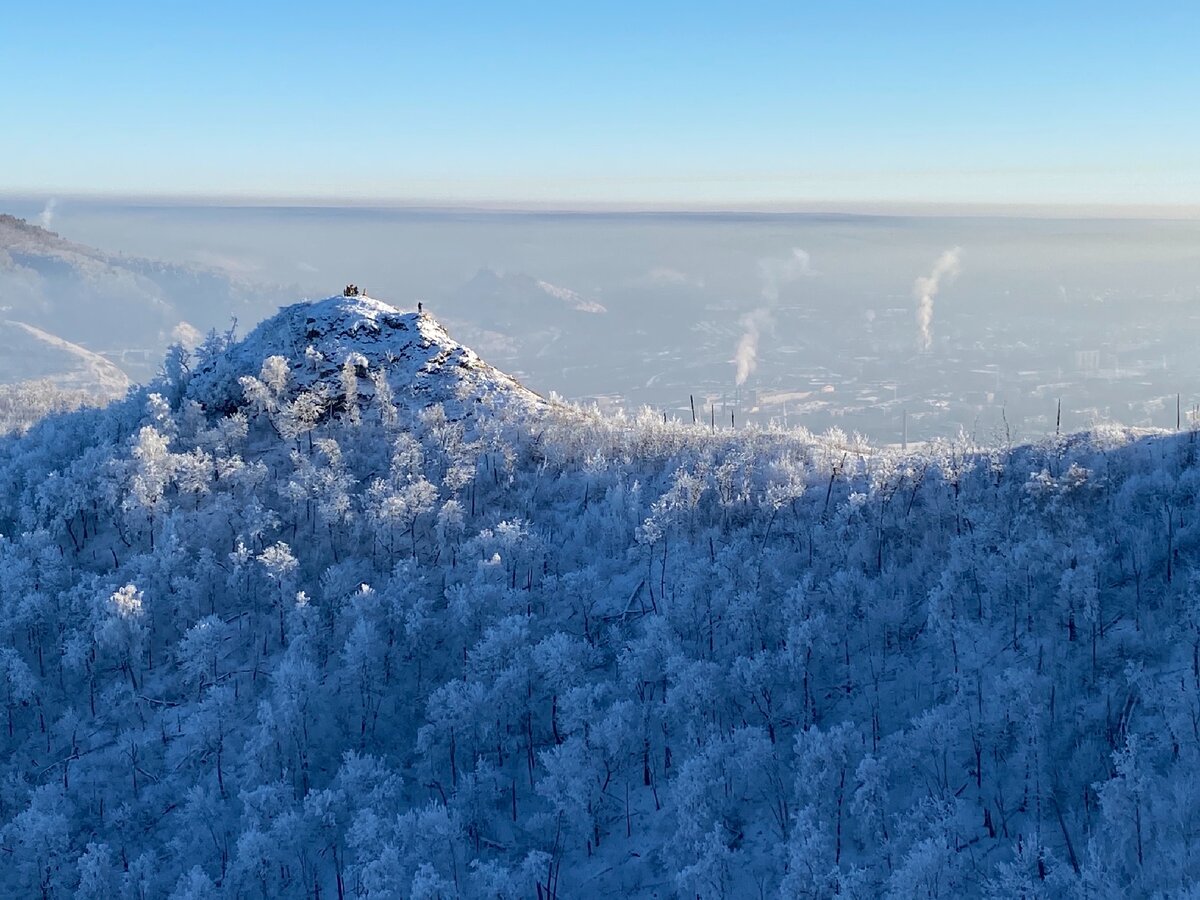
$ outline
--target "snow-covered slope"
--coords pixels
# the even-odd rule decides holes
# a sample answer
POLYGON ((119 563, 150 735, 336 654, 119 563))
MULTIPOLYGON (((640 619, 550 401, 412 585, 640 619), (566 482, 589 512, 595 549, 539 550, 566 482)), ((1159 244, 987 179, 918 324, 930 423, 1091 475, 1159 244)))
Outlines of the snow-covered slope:
POLYGON ((180 328, 225 326, 231 316, 256 319, 296 291, 252 282, 215 269, 197 265, 182 265, 114 253, 70 241, 57 234, 13 216, 0 214, 0 316, 26 323, 95 352, 120 352, 120 364, 127 374, 143 381, 153 376, 165 347, 172 342, 180 328))
POLYGON ((260 324, 242 341, 207 363, 201 364, 190 380, 189 396, 214 409, 233 408, 241 402, 244 392, 240 378, 260 375, 265 360, 277 356, 286 361, 289 373, 287 389, 291 395, 321 386, 332 394, 345 390, 342 382, 347 364, 354 371, 357 392, 371 397, 377 389, 371 375, 383 372, 396 402, 419 406, 443 403, 450 415, 461 415, 473 405, 488 399, 535 405, 545 402, 514 379, 483 361, 475 352, 453 340, 441 324, 428 313, 404 312, 375 298, 334 296, 326 299, 290 305, 260 324))
POLYGON ((62 390, 87 391, 99 399, 110 399, 121 396, 129 386, 129 379, 116 365, 85 348, 23 322, 0 319, 0 384, 12 384, 33 380, 43 380, 62 390))

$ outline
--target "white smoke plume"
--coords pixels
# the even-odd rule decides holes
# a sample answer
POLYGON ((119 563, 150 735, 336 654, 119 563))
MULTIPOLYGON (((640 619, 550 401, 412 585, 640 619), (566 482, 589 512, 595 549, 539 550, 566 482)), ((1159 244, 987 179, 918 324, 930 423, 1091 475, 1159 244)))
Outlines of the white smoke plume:
POLYGON ((760 284, 760 294, 766 305, 741 317, 739 322, 743 330, 736 347, 733 361, 736 368, 736 384, 741 387, 757 367, 759 341, 762 333, 775 327, 771 307, 778 301, 782 287, 813 274, 808 253, 800 248, 793 248, 789 254, 781 258, 765 258, 758 261, 760 284))
POLYGON ((763 330, 773 327, 773 319, 769 308, 761 308, 743 316, 740 320, 743 331, 735 350, 734 362, 736 367, 736 385, 741 386, 757 367, 759 339, 763 330))
POLYGON ((921 351, 928 351, 932 344, 932 324, 934 301, 940 289, 942 281, 952 281, 960 272, 961 247, 954 247, 943 252, 938 258, 929 275, 917 277, 913 287, 913 294, 917 301, 917 320, 919 331, 918 341, 921 351))
POLYGON ((55 215, 57 204, 57 198, 50 198, 45 205, 39 217, 39 223, 42 228, 49 230, 51 229, 55 215))

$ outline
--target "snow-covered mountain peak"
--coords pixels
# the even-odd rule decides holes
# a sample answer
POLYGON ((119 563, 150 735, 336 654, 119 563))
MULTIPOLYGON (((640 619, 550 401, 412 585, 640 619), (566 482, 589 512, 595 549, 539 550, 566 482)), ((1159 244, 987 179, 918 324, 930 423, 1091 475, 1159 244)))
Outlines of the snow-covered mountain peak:
POLYGON ((360 396, 373 395, 377 376, 383 372, 397 403, 419 406, 444 403, 451 414, 460 415, 485 397, 504 402, 543 404, 544 400, 511 377, 484 362, 474 351, 457 343, 437 320, 427 313, 401 310, 373 297, 340 296, 289 305, 257 326, 243 341, 228 348, 221 356, 203 362, 189 384, 189 394, 203 403, 221 408, 239 404, 243 394, 240 378, 259 375, 266 360, 281 356, 287 363, 289 392, 297 393, 324 383, 331 391, 343 391, 347 364, 354 370, 360 396))
POLYGON ((403 311, 383 301, 365 295, 349 296, 340 295, 295 305, 281 310, 281 315, 293 309, 304 311, 306 340, 326 345, 337 344, 347 339, 358 341, 372 334, 377 339, 382 336, 386 344, 398 334, 417 333, 427 340, 435 342, 451 339, 444 328, 431 316, 409 310, 403 311))

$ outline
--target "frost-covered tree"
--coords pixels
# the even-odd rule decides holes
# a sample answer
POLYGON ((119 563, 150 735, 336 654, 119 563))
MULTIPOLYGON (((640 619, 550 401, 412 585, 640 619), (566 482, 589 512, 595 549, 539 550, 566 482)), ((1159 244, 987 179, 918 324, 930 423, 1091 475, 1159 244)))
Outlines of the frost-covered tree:
POLYGON ((1107 431, 1022 446, 956 440, 908 452, 870 446, 844 433, 750 428, 715 433, 648 412, 610 416, 534 396, 451 341, 429 316, 406 316, 362 297, 286 309, 240 344, 217 335, 157 384, 105 409, 49 418, 0 446, 0 894, 41 897, 487 897, 648 896, 1047 897, 1188 896, 1200 879, 1194 810, 1200 806, 1200 566, 1195 565, 1200 477, 1192 436, 1107 431))

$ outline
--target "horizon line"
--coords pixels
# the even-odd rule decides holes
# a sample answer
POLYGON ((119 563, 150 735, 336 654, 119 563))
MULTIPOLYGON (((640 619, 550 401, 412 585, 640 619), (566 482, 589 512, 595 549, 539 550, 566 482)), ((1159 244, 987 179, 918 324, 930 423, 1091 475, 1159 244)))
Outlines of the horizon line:
POLYGON ((560 201, 517 199, 475 199, 317 194, 312 195, 230 194, 192 192, 10 191, 0 189, 0 202, 39 203, 76 203, 90 206, 165 207, 249 209, 347 209, 443 214, 621 215, 738 216, 778 217, 816 215, 910 218, 1008 218, 1178 220, 1200 219, 1200 204, 1105 203, 885 200, 788 200, 738 203, 728 202, 602 201, 567 199, 560 201))

